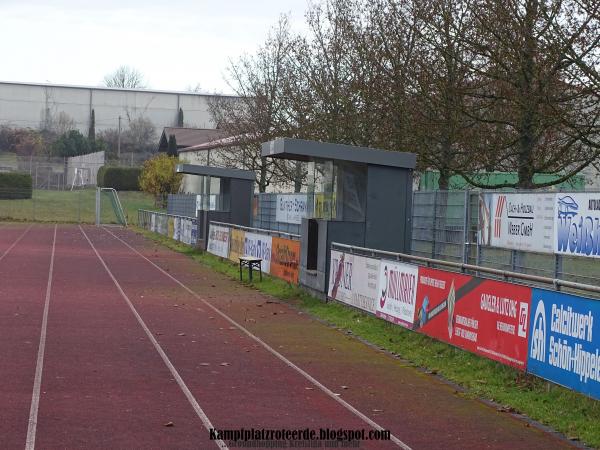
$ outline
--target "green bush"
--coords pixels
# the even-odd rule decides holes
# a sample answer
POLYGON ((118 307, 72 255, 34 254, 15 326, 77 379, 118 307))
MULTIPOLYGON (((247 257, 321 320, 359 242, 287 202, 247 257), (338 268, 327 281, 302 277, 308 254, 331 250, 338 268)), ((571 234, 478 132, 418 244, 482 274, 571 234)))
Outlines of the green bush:
POLYGON ((99 170, 97 176, 97 183, 99 187, 113 188, 119 191, 140 191, 139 178, 141 170, 139 168, 119 167, 110 167, 102 166, 99 170))
POLYGON ((0 173, 0 199, 27 199, 32 198, 32 179, 31 175, 24 173, 0 173))

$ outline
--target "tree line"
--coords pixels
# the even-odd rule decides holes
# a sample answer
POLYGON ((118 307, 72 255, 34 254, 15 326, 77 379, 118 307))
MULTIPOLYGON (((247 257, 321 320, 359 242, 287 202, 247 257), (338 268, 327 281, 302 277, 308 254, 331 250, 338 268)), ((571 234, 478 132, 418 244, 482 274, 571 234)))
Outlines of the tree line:
POLYGON ((156 128, 150 120, 144 117, 131 118, 127 117, 123 122, 124 128, 120 133, 118 129, 109 128, 96 133, 95 124, 95 114, 93 109, 88 130, 86 135, 77 130, 75 122, 68 114, 62 112, 57 115, 58 119, 49 124, 44 122, 39 129, 29 128, 12 127, 5 125, 0 126, 0 151, 15 153, 19 156, 56 157, 71 157, 105 150, 108 159, 117 159, 118 149, 122 153, 151 153, 155 151, 156 142, 156 128))
POLYGON ((563 182, 600 158, 599 126, 600 76, 599 0, 327 0, 310 6, 305 18, 305 33, 292 31, 288 18, 283 15, 256 52, 233 61, 228 70, 228 83, 238 98, 217 97, 211 101, 210 111, 218 126, 237 138, 236 148, 225 154, 226 163, 241 165, 256 171, 260 191, 275 181, 299 182, 304 175, 300 165, 268 161, 260 157, 260 144, 276 137, 293 137, 418 153, 418 170, 439 170, 439 188, 447 189, 450 176, 460 174, 472 185, 484 188, 539 188, 563 182), (494 184, 490 172, 516 172, 516 180, 494 184), (534 174, 555 174, 552 180, 537 181, 534 174))

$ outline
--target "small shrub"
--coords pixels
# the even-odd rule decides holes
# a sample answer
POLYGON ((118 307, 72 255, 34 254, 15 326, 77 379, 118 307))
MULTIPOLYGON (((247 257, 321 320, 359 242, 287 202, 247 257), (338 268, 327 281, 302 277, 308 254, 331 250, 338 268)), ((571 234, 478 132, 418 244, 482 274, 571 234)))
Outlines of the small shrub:
POLYGON ((119 191, 140 191, 139 178, 141 171, 139 168, 120 167, 109 167, 103 166, 98 170, 97 183, 99 187, 113 188, 119 191))
POLYGON ((24 173, 0 173, 0 199, 28 199, 32 198, 32 179, 31 175, 24 173))

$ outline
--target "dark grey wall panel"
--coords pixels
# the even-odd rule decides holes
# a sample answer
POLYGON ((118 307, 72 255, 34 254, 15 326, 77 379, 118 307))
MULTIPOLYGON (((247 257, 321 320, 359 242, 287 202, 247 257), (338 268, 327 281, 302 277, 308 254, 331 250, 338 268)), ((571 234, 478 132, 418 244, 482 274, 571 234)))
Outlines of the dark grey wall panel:
POLYGON ((369 166, 367 194, 367 207, 365 247, 401 252, 410 252, 410 247, 412 204, 412 170, 398 170, 393 168, 381 166, 369 166))

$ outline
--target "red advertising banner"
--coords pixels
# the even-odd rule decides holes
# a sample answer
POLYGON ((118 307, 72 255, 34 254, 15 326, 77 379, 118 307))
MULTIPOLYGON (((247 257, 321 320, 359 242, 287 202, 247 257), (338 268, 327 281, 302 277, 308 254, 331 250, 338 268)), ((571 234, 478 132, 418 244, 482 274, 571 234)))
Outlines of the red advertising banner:
POLYGON ((527 337, 531 298, 531 288, 498 281, 489 280, 466 275, 421 267, 419 271, 416 308, 415 329, 430 336, 464 349, 522 370, 526 370, 528 343, 527 337))

